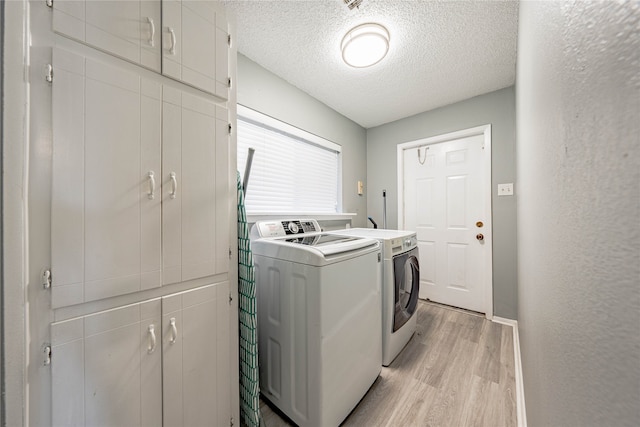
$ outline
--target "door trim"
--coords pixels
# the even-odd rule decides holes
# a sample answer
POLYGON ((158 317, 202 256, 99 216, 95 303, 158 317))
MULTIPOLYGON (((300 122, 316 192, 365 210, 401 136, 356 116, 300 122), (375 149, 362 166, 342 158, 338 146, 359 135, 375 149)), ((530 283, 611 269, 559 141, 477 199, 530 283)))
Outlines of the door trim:
POLYGON ((493 318, 493 275, 492 252, 492 194, 491 171, 492 162, 491 141, 491 123, 471 128, 403 143, 397 145, 397 162, 398 228, 404 230, 404 209, 403 205, 404 197, 404 158, 403 154, 405 150, 416 148, 422 146, 445 142, 462 138, 479 135, 484 135, 484 149, 488 154, 485 158, 483 183, 485 190, 483 197, 486 209, 484 222, 485 236, 484 242, 487 247, 485 263, 485 274, 483 279, 484 295, 485 317, 490 320, 493 318))

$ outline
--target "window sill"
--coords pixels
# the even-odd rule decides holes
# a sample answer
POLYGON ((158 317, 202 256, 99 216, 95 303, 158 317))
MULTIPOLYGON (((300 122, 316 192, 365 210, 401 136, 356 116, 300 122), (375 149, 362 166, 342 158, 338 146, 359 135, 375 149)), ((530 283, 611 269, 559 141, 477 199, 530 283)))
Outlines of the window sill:
POLYGON ((355 213, 337 213, 333 214, 321 213, 315 214, 311 213, 305 214, 289 214, 281 213, 277 214, 271 213, 252 213, 247 215, 247 223, 254 223, 258 221, 268 220, 289 219, 315 219, 320 221, 346 220, 350 221, 358 215, 355 213))

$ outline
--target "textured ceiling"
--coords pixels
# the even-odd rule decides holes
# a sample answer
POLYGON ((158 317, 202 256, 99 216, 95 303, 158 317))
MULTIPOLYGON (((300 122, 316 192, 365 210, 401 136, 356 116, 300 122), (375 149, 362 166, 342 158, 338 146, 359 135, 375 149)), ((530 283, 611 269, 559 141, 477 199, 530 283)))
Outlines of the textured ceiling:
POLYGON ((341 0, 225 0, 229 14, 235 17, 239 52, 268 70, 364 127, 369 128, 512 85, 515 79, 518 1, 429 1, 364 0, 359 9, 349 10, 341 0), (377 22, 386 26, 391 35, 389 53, 381 62, 369 68, 358 69, 347 66, 341 59, 340 44, 344 35, 352 27, 365 22, 377 22))

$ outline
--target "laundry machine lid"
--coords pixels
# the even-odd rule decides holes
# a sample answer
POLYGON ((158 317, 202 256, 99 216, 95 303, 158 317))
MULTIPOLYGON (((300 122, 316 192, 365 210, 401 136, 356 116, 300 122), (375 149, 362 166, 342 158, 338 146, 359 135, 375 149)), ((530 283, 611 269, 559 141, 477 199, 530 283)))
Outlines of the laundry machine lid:
POLYGON ((384 259, 392 259, 395 255, 412 250, 418 243, 416 231, 402 230, 381 229, 361 228, 351 228, 342 230, 333 230, 329 232, 332 234, 347 236, 353 236, 378 239, 381 243, 381 247, 384 259))
POLYGON ((335 230, 331 232, 334 234, 349 235, 361 237, 374 238, 382 240, 393 239, 407 237, 412 237, 416 235, 416 231, 404 230, 381 229, 363 228, 350 228, 342 230, 335 230))
POLYGON ((377 240, 348 236, 342 236, 323 233, 310 233, 308 234, 300 234, 293 236, 257 239, 252 241, 252 251, 256 255, 285 260, 300 263, 319 266, 334 263, 379 250, 380 245, 377 240))

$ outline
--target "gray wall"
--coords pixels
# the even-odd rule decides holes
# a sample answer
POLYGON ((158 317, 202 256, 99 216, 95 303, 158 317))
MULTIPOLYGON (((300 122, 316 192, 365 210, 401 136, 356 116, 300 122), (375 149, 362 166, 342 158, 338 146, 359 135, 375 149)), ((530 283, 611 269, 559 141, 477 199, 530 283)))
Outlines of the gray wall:
POLYGON ((342 146, 343 194, 343 212, 358 214, 353 220, 353 225, 358 227, 365 226, 367 204, 365 195, 357 196, 357 181, 363 181, 366 189, 367 174, 366 163, 366 133, 365 129, 320 102, 239 53, 238 58, 238 82, 237 91, 238 103, 338 144, 342 146))
POLYGON ((640 68, 639 8, 636 2, 619 3, 609 2, 524 2, 520 5, 517 82, 518 167, 518 307, 528 426, 636 426, 640 417, 640 68))
POLYGON ((492 173, 493 245, 493 302, 495 315, 511 319, 517 319, 516 222, 516 197, 497 197, 497 183, 514 183, 514 192, 518 193, 516 180, 515 159, 515 103, 514 88, 510 87, 493 92, 367 130, 367 173, 369 186, 367 192, 367 211, 380 225, 382 220, 382 190, 387 189, 387 228, 396 228, 398 223, 397 212, 397 144, 407 142, 486 124, 492 124, 492 173))

